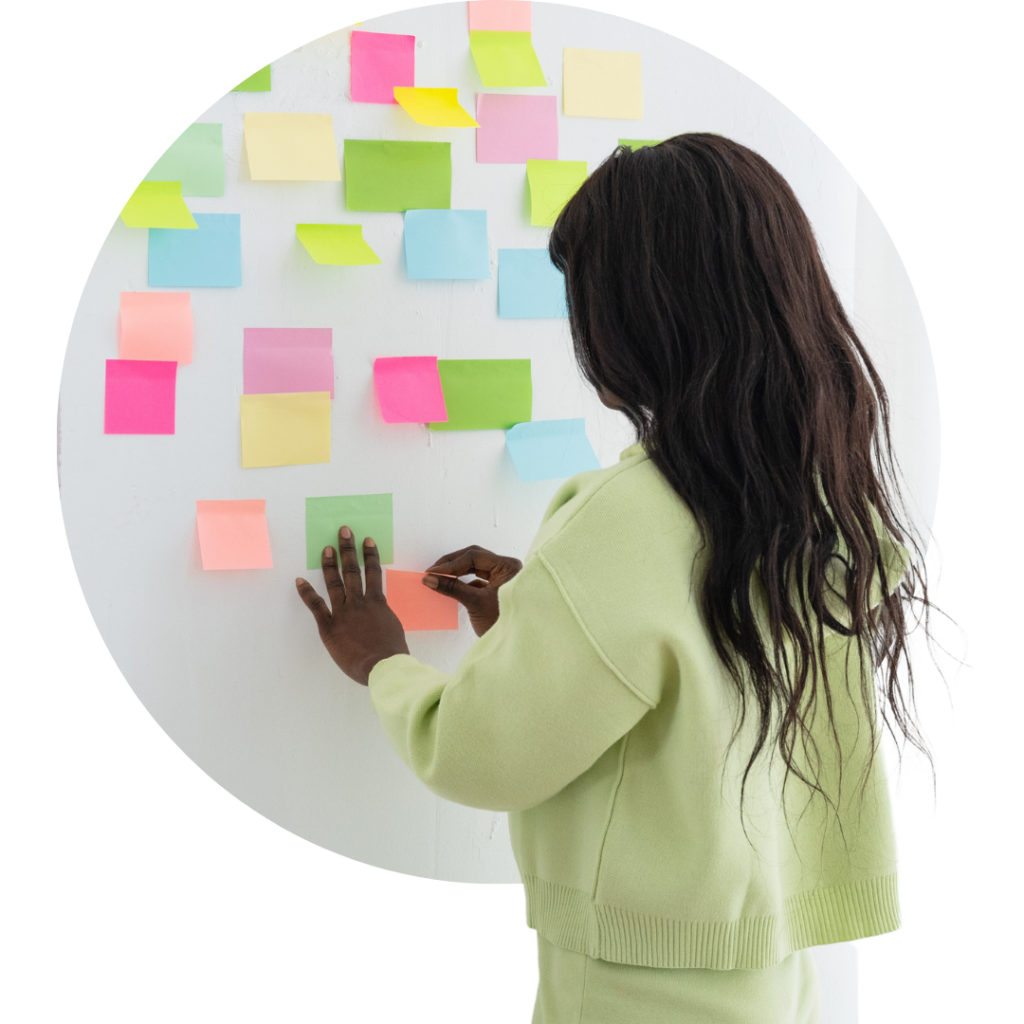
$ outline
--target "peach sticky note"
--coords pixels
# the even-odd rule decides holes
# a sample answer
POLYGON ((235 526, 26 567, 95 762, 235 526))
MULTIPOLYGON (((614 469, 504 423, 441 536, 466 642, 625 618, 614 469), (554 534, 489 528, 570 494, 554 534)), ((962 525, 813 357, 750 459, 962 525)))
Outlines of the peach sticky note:
POLYGON ((468 7, 469 31, 509 31, 532 32, 532 4, 527 0, 469 0, 468 7))
POLYGON ((121 292, 118 325, 118 350, 120 359, 175 361, 180 364, 191 363, 193 342, 193 319, 189 292, 121 292))
POLYGON ((437 357, 430 356, 376 358, 374 362, 374 381, 384 421, 389 423, 408 422, 418 423, 447 422, 448 417, 438 370, 437 357))
POLYGON ((384 570, 387 603, 398 617, 405 631, 428 630, 458 630, 458 604, 454 599, 429 589, 421 581, 425 573, 394 570, 389 568, 384 570))
POLYGON ((396 104, 393 90, 395 86, 415 86, 415 35, 351 31, 351 74, 350 83, 351 99, 356 102, 396 104))
POLYGON ((197 500, 196 505, 196 519, 204 570, 273 568, 265 510, 265 499, 254 500, 197 500))
POLYGON ((635 52, 564 48, 563 53, 563 115, 620 119, 641 119, 643 115, 641 65, 641 53, 635 52))

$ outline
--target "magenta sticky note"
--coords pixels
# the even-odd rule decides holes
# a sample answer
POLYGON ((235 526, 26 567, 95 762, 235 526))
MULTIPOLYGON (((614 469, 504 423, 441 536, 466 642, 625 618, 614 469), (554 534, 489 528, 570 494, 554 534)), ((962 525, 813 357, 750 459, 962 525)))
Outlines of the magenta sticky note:
POLYGON ((173 434, 175 430, 175 388, 178 363, 174 361, 107 359, 106 366, 104 432, 108 434, 173 434))
POLYGON ((351 99, 357 102, 380 103, 396 103, 393 90, 395 86, 415 86, 415 36, 398 34, 351 31, 351 70, 350 83, 351 99))
POLYGON ((243 340, 243 393, 248 394, 313 392, 329 391, 334 398, 334 367, 331 328, 245 328, 243 340))
POLYGON ((420 423, 447 422, 448 417, 437 365, 437 357, 430 356, 376 358, 374 362, 374 381, 384 421, 389 423, 410 422, 420 423))
POLYGON ((476 119, 479 123, 476 142, 477 162, 504 163, 525 163, 531 159, 558 160, 557 96, 509 94, 490 94, 482 93, 477 96, 476 119))

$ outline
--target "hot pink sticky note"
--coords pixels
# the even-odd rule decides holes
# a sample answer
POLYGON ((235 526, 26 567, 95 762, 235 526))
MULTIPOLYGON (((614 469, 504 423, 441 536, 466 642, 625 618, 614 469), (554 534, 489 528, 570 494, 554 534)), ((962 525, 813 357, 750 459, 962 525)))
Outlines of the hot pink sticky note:
POLYGON ((437 365, 437 357, 430 356, 377 358, 374 362, 374 381, 384 421, 389 423, 408 422, 424 423, 433 422, 446 422, 448 418, 437 365))
POLYGON ((245 328, 243 344, 243 393, 248 394, 314 392, 329 391, 334 398, 334 370, 331 328, 245 328))
POLYGON ((476 118, 480 125, 476 132, 477 162, 512 163, 525 163, 530 159, 558 160, 557 96, 480 93, 477 97, 476 118))
POLYGON ((415 36, 397 34, 351 31, 351 99, 358 102, 381 103, 396 103, 393 90, 395 86, 415 86, 415 36))
POLYGON ((196 519, 204 570, 273 568, 265 510, 265 499, 254 500, 197 500, 196 505, 196 519))
POLYGON ((174 361, 187 364, 192 361, 193 338, 193 318, 189 292, 121 292, 118 325, 118 355, 122 359, 174 361))
POLYGON ((106 366, 104 431, 107 434, 173 434, 175 430, 175 393, 177 361, 119 360, 107 359, 106 366))
POLYGON ((454 600, 428 588, 422 584, 423 573, 389 569, 385 570, 386 601, 399 620, 406 631, 422 630, 458 630, 458 603, 454 600))
POLYGON ((469 31, 515 31, 530 32, 532 28, 532 6, 529 0, 469 0, 468 5, 469 31))

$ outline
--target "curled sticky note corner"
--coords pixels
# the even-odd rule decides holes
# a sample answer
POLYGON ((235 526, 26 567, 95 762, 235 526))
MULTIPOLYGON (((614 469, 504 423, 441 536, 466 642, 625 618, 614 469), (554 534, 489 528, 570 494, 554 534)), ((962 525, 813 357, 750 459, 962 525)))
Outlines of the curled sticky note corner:
POLYGON ((459 104, 457 96, 458 90, 454 88, 431 88, 395 86, 393 90, 395 99, 417 123, 428 126, 445 127, 479 127, 479 123, 459 104))
POLYGON ((182 197, 182 186, 180 181, 142 181, 122 209, 120 217, 127 227, 155 228, 194 229, 198 226, 182 197))
POLYGON ((380 264, 382 261, 363 238, 361 224, 296 224, 296 235, 316 263, 330 265, 365 265, 380 264))

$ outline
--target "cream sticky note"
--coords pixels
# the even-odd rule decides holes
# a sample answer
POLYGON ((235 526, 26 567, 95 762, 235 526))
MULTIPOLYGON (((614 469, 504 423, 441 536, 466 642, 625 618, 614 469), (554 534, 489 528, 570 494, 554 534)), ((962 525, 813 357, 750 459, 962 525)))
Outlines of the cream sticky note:
POLYGON ((357 224, 296 224, 296 233, 299 240, 316 263, 334 265, 357 265, 380 264, 381 260, 362 237, 362 226, 357 224))
POLYGON ((421 582, 425 573, 396 570, 385 569, 385 595, 389 606, 399 619, 405 631, 430 630, 458 630, 458 603, 453 599, 428 588, 421 582))
POLYGON ((587 178, 587 166, 585 161, 540 160, 528 159, 526 165, 531 198, 531 224, 538 226, 552 226, 564 206, 587 178))
POLYGON ((247 468, 324 463, 331 461, 331 407, 330 392, 318 392, 241 395, 240 401, 242 467, 247 468))
POLYGON ((175 361, 180 364, 192 363, 193 319, 189 292, 121 292, 118 322, 118 350, 120 359, 175 361))
POLYGON ((454 88, 430 88, 394 86, 393 90, 395 99, 417 123, 428 126, 447 127, 479 127, 478 122, 459 104, 457 94, 458 90, 454 88))
POLYGON ((244 115, 244 138, 251 180, 341 180, 339 159, 333 131, 332 115, 270 112, 249 112, 244 115))
POLYGON ((641 69, 641 54, 633 52, 564 48, 563 53, 563 114, 569 116, 627 119, 641 119, 643 115, 641 69))
POLYGON ((121 219, 127 227, 155 228, 196 229, 197 224, 182 197, 182 186, 180 181, 142 181, 121 211, 121 219))
POLYGON ((197 500, 196 505, 196 521, 204 570, 260 569, 273 567, 265 509, 265 499, 244 500, 197 500))

